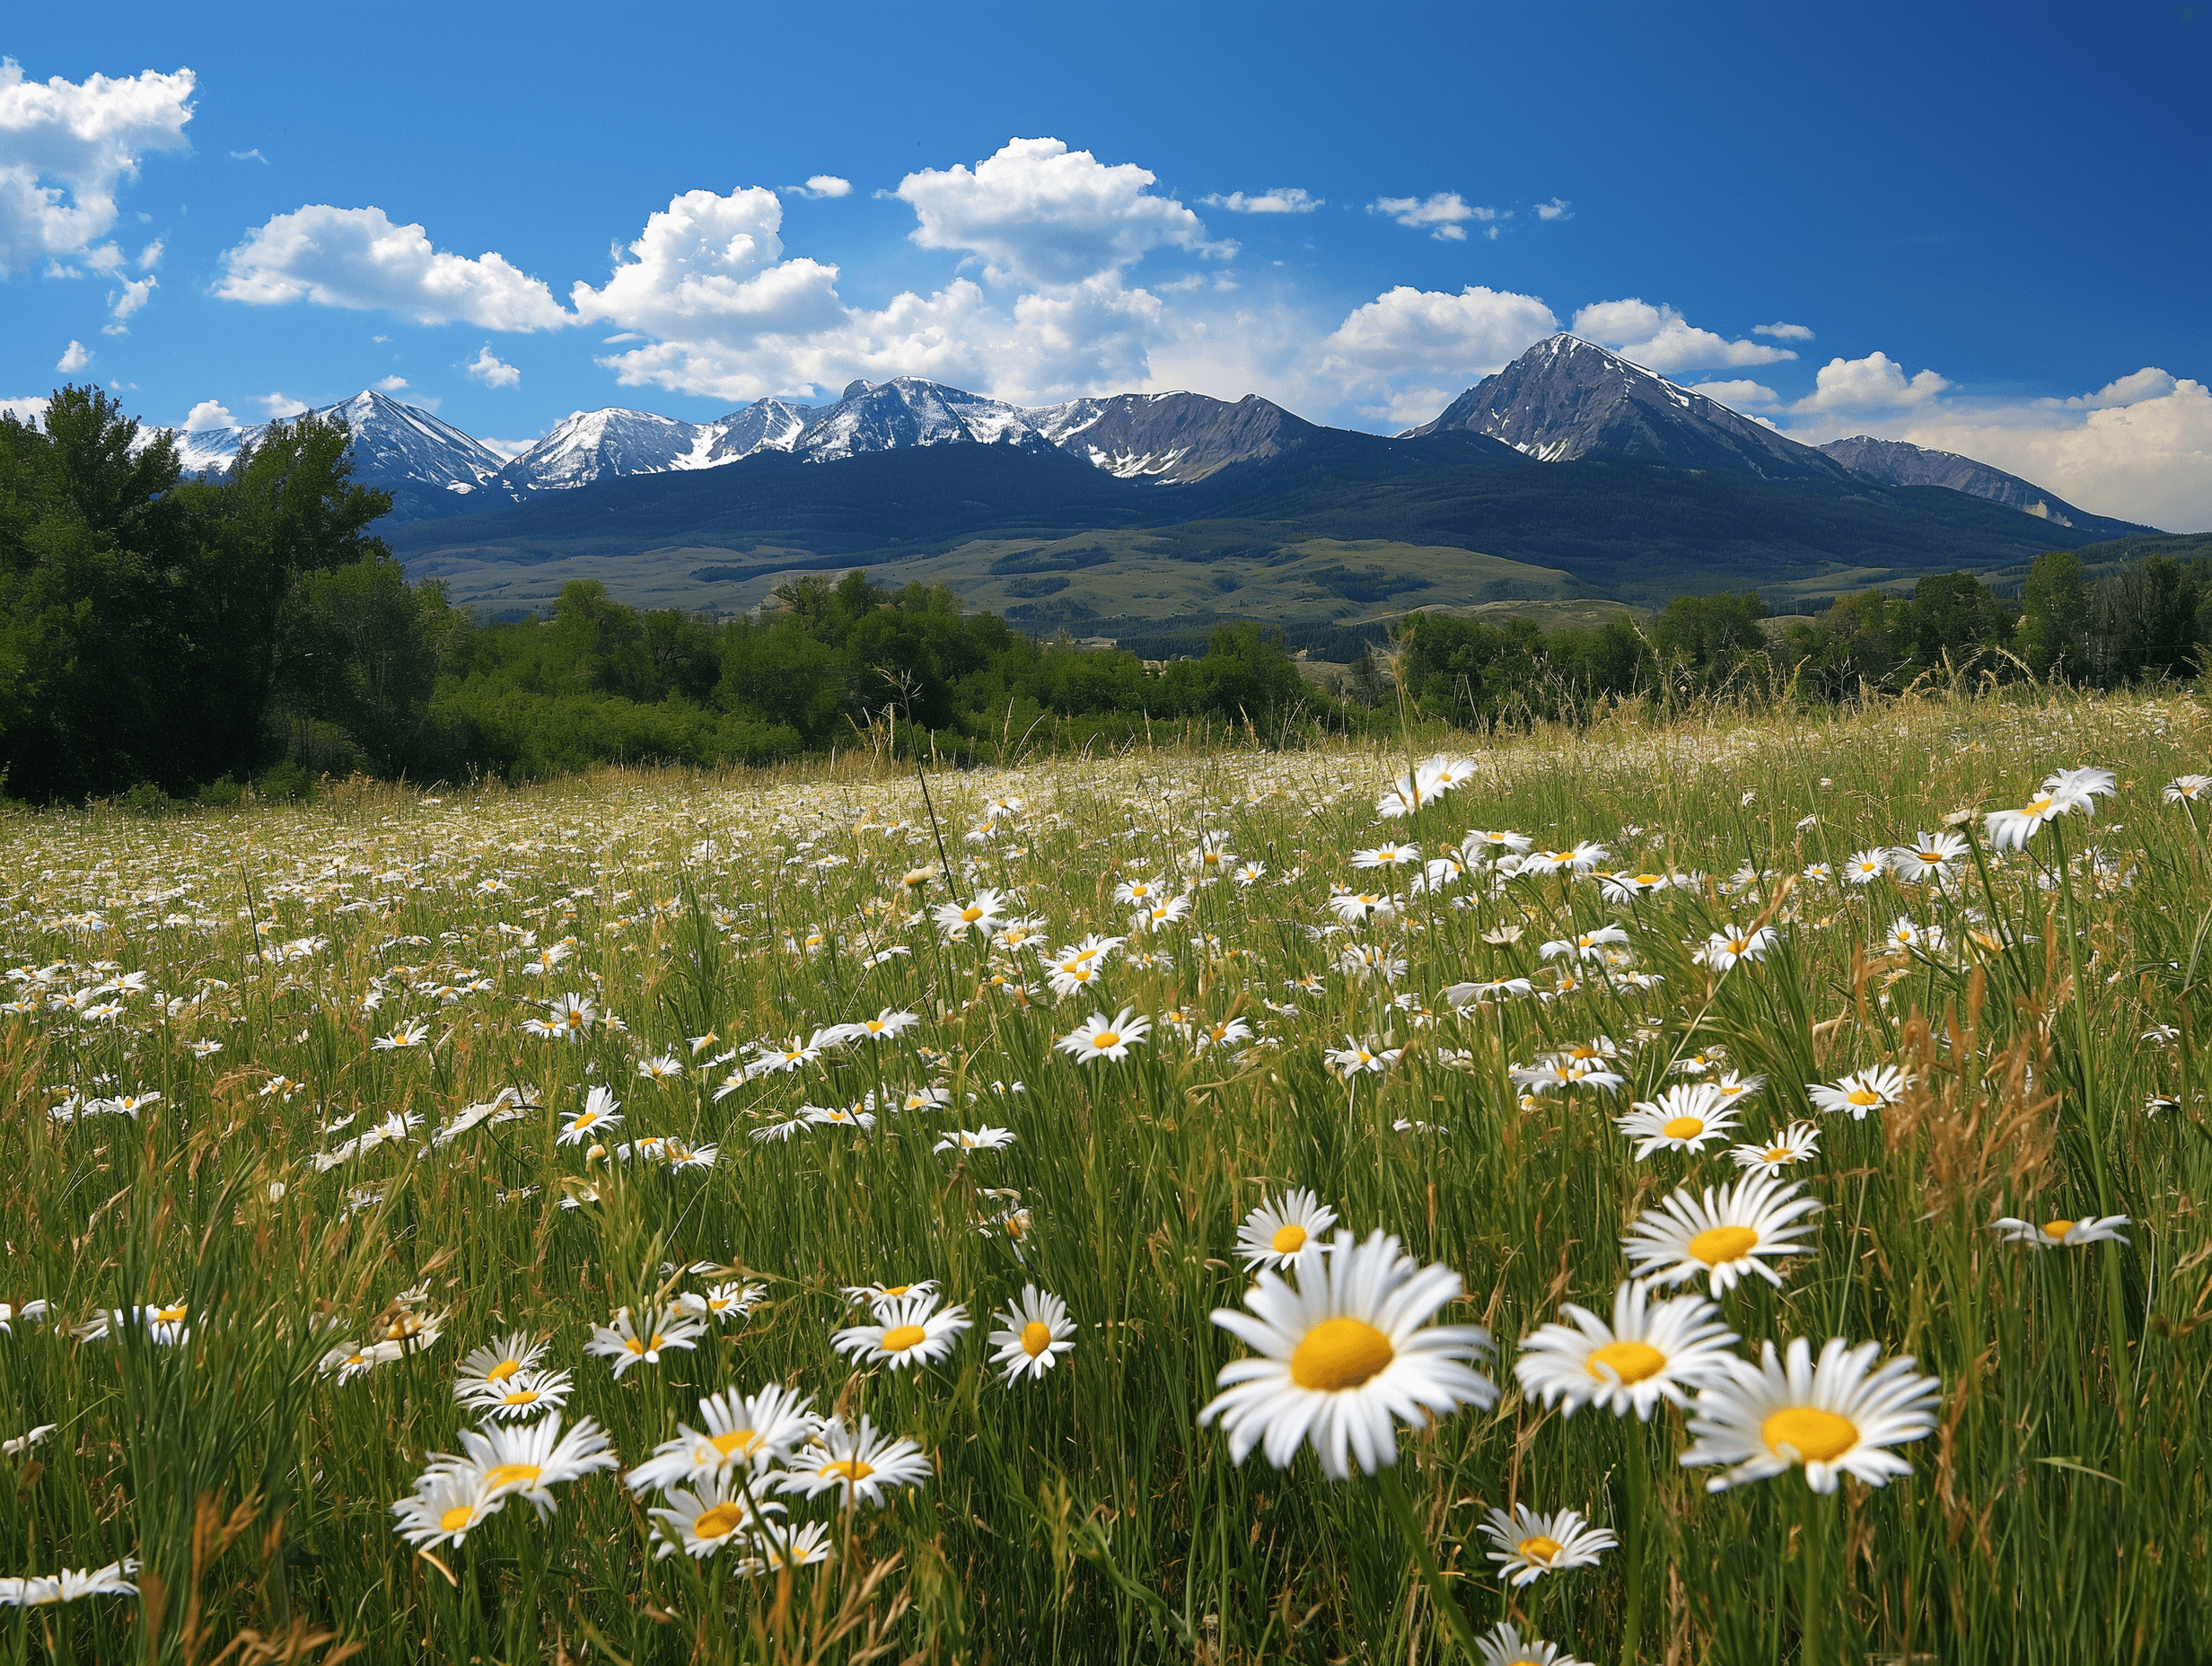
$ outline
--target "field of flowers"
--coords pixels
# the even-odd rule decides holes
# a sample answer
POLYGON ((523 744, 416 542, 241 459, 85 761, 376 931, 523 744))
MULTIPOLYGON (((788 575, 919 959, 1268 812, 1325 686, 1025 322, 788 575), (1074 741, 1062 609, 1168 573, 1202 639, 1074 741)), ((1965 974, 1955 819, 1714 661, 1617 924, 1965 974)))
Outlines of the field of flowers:
POLYGON ((0 918, 0 1661, 794 1661, 2175 1662, 2203 1653, 2212 1302, 2202 1047, 2212 913, 2207 713, 2180 697, 1916 703, 1822 718, 1756 713, 1386 750, 1154 751, 925 779, 865 759, 764 776, 608 775, 514 793, 339 787, 314 803, 171 816, 7 812, 0 918))

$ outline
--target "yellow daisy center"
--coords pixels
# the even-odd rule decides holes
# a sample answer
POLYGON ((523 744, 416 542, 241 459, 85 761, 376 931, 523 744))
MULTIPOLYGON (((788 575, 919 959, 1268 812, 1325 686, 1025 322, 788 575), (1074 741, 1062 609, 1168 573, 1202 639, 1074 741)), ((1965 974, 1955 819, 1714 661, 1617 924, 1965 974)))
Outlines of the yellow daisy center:
POLYGON ((858 1457, 831 1461, 823 1467, 821 1473, 855 1484, 864 1481, 875 1472, 873 1467, 858 1457))
POLYGON ((1306 1244, 1309 1235, 1307 1230, 1301 1224, 1291 1223, 1282 1225, 1273 1235, 1270 1242, 1273 1251, 1281 1254, 1295 1254, 1306 1244))
POLYGON ((693 1535, 699 1539, 720 1539, 735 1530, 742 1521, 742 1513, 736 1504, 724 1503, 715 1504, 697 1517, 693 1524, 693 1535))
POLYGON ((1093 1046, 1102 1050, 1110 1048, 1120 1042, 1121 1037, 1118 1032, 1111 1030, 1102 1030, 1095 1034, 1093 1039, 1093 1046))
POLYGON ((506 1359, 495 1365, 486 1372, 486 1380, 489 1382, 503 1382, 515 1376, 522 1368, 521 1361, 514 1359, 506 1359))
POLYGON ((1877 1107, 1883 1102, 1881 1095, 1864 1086, 1852 1088, 1844 1097, 1848 1104, 1863 1107, 1877 1107))
POLYGON ((1858 1431, 1851 1421, 1834 1413, 1813 1407, 1790 1407, 1769 1416, 1761 1425, 1761 1438, 1775 1456, 1785 1456, 1784 1447, 1794 1452, 1798 1462, 1829 1462, 1848 1451, 1858 1442, 1858 1431))
POLYGON ((2046 1223, 2041 1229, 2047 1237, 2054 1241, 2062 1241, 2076 1223, 2071 1220, 2057 1219, 2046 1223))
POLYGON ((1328 1393, 1360 1387, 1385 1369, 1395 1357, 1391 1341, 1379 1330, 1356 1318, 1340 1317, 1322 1321, 1307 1333, 1292 1355, 1289 1372, 1299 1387, 1328 1393))
POLYGON ((1705 1132, 1706 1125, 1702 1118, 1692 1116, 1685 1115, 1672 1118, 1663 1125, 1661 1132, 1666 1138, 1677 1140, 1687 1140, 1698 1137, 1705 1132))
POLYGON ((1644 1343, 1633 1341, 1615 1341, 1593 1350, 1586 1363, 1591 1376, 1603 1381, 1608 1371, 1624 1385, 1641 1381, 1663 1370, 1667 1361, 1659 1351, 1644 1343))
POLYGON ((540 1397, 539 1391, 526 1389, 508 1391, 503 1398, 503 1403, 511 1406, 518 1406, 534 1404, 540 1397))
POLYGON ((157 1309, 154 1317, 157 1322, 174 1324, 187 1318, 188 1309, 183 1306, 157 1309))
POLYGON ((1520 1541, 1515 1549, 1524 1561, 1539 1565, 1549 1565, 1560 1553, 1563 1548, 1558 1541, 1547 1536, 1536 1535, 1520 1541))
POLYGON ((881 1345, 882 1351, 889 1353, 902 1353, 918 1345, 926 1339, 927 1333, 923 1326, 909 1324, 890 1328, 883 1334, 881 1345))
POLYGON ((1776 1145, 1767 1148, 1763 1154, 1764 1160, 1769 1162, 1794 1162, 1796 1159, 1796 1153, 1787 1146, 1776 1145))
POLYGON ((754 1431, 746 1428, 708 1437, 709 1442, 724 1459, 733 1455, 750 1455, 760 1443, 754 1431))
POLYGON ((1687 1248, 1690 1256, 1710 1267, 1742 1259, 1759 1241, 1760 1234, 1753 1229, 1734 1224, 1708 1229, 1691 1239, 1687 1248))
POLYGON ((2032 817, 2044 816, 2050 809, 2053 801, 2047 795, 2032 802, 2024 808, 2023 814, 2032 817))
POLYGON ((467 1526, 473 1511, 473 1505, 462 1505, 449 1509, 443 1513, 439 1521, 441 1530, 447 1533, 459 1531, 467 1526))
POLYGON ((963 922, 971 923, 981 917, 984 911, 979 907, 971 904, 962 910, 961 916, 963 922))
POLYGON ((1028 1357, 1034 1358, 1046 1351, 1052 1342, 1051 1328, 1040 1320, 1031 1320, 1023 1328, 1021 1337, 1021 1346, 1028 1357))
POLYGON ((485 1484, 488 1488, 514 1485, 528 1485, 535 1483, 540 1475, 540 1466, 525 1464, 508 1464, 495 1467, 485 1473, 485 1484))

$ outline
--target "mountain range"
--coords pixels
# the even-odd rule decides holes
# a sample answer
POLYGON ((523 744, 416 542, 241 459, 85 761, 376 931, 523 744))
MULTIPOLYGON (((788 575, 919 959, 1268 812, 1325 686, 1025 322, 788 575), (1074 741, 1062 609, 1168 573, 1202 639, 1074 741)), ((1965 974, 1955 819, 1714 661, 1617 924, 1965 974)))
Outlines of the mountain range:
MULTIPOLYGON (((445 579, 454 597, 496 609, 543 606, 568 576, 600 577, 615 594, 667 606, 754 606, 781 574, 856 565, 950 583, 970 601, 1031 623, 1191 630, 1232 616, 1337 627, 1420 605, 1472 606, 1526 596, 1659 601, 1681 592, 1757 584, 1775 601, 1909 579, 1923 572, 2014 566, 2041 552, 2152 530, 2088 513, 2036 486, 1967 458, 1861 436, 1813 448, 1575 336, 1558 335, 1465 391, 1433 421, 1393 438, 1314 425, 1256 395, 1233 403, 1187 392, 1119 395, 1023 408, 916 378, 854 382, 827 406, 767 399, 705 424, 619 408, 573 414, 522 454, 507 459, 427 412, 370 391, 328 408, 354 429, 357 478, 395 496, 384 531, 413 569, 445 579)), ((180 435, 189 467, 222 469, 259 430, 230 429, 180 435)))
MULTIPOLYGON (((1324 430, 1255 395, 1233 404, 1183 391, 1090 398, 1042 408, 1021 408, 918 378, 852 382, 834 404, 816 407, 770 399, 703 424, 619 408, 573 413, 530 448, 509 460, 428 412, 370 390, 315 413, 345 420, 355 433, 357 479, 394 494, 391 525, 528 501, 537 494, 576 488, 615 478, 715 468, 770 452, 825 463, 884 451, 960 444, 996 445, 1035 452, 1062 449, 1122 479, 1187 484, 1231 463, 1270 457, 1324 430)), ((267 430, 259 425, 187 431, 177 437, 188 469, 219 471, 267 430)))

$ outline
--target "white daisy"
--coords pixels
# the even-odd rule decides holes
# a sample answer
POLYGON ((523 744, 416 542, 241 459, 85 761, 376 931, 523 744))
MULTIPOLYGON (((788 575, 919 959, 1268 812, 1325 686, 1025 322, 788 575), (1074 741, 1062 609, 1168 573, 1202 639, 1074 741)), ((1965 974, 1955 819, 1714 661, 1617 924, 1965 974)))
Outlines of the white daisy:
POLYGON ((2073 1220, 2059 1218, 2039 1223, 2012 1217, 2000 1217, 1992 1226, 2009 1241, 2027 1242, 2044 1249, 2080 1246, 2101 1241, 2131 1241, 2117 1229, 2130 1223, 2129 1216, 2115 1215, 2073 1220))
POLYGON ((137 1595, 138 1588, 129 1577, 139 1570, 140 1564, 135 1556, 95 1569, 62 1569, 55 1574, 0 1577, 0 1607, 41 1607, 73 1602, 87 1597, 107 1595, 137 1595))
POLYGON ((991 1363, 1004 1368, 1009 1386, 1025 1376, 1038 1380, 1055 1366, 1059 1356, 1072 1351, 1075 1328, 1062 1299, 1027 1283, 1018 1299, 996 1316, 1000 1328, 989 1333, 987 1340, 996 1348, 991 1363))
POLYGON ((1803 1195, 1801 1187, 1755 1172, 1729 1186, 1705 1188, 1701 1200, 1681 1188, 1640 1216, 1621 1241, 1637 1276, 1653 1283, 1673 1284, 1707 1275, 1713 1295, 1725 1294, 1745 1274, 1755 1272, 1778 1288, 1782 1279, 1761 1258, 1809 1253, 1809 1247, 1796 1241, 1812 1230, 1800 1220, 1822 1206, 1817 1198, 1803 1195))
POLYGON ((498 1389, 510 1379, 535 1366, 547 1352, 548 1343, 523 1331, 514 1331, 491 1344, 473 1349, 461 1360, 453 1390, 454 1399, 465 1402, 487 1390, 498 1389))
POLYGON ((1525 1638, 1511 1622, 1500 1621, 1476 1641, 1483 1666, 1586 1666, 1584 1662, 1560 1650, 1556 1644, 1532 1638, 1525 1638))
POLYGON ((1726 972, 1740 963, 1754 963, 1764 958, 1778 938, 1773 927, 1745 928, 1730 924, 1709 935, 1704 947, 1696 952, 1693 959, 1717 972, 1726 972))
POLYGON ((1854 885, 1867 885, 1892 870, 1892 853, 1885 848, 1874 847, 1856 852, 1848 859, 1844 867, 1845 877, 1854 885))
POLYGON ((665 1308, 654 1325, 642 1333, 636 1328, 628 1307, 619 1310, 610 1326, 594 1326, 592 1338, 585 1345, 587 1352, 610 1360, 618 1381, 632 1367, 641 1363, 658 1363, 662 1351, 672 1347, 689 1351, 696 1348, 698 1337, 706 1332, 703 1323, 686 1315, 680 1306, 665 1308))
POLYGON ((978 1129, 959 1129, 937 1141, 933 1147, 933 1153, 977 1150, 998 1150, 1015 1144, 1015 1136, 1012 1130, 988 1126, 978 1129))
POLYGON ((1669 1087, 1656 1100, 1637 1101, 1628 1112, 1614 1119, 1624 1136, 1638 1141, 1634 1155, 1640 1161, 1660 1149, 1701 1153, 1708 1143, 1735 1130, 1738 1117, 1714 1083, 1693 1083, 1669 1087))
POLYGON ((1580 1513, 1571 1509, 1545 1513, 1517 1504, 1511 1513, 1492 1508, 1481 1530, 1498 1548, 1487 1553, 1511 1585, 1523 1588, 1550 1574, 1597 1564, 1602 1552, 1617 1546, 1618 1540, 1611 1530, 1590 1527, 1580 1513))
POLYGON ((679 1303, 692 1313, 724 1323, 745 1318, 766 1293, 764 1285, 741 1282, 726 1282, 709 1286, 704 1293, 687 1292, 677 1296, 679 1303))
POLYGON ((1248 1269, 1281 1268, 1288 1267, 1309 1244, 1316 1245, 1339 1221, 1333 1207, 1321 1204, 1311 1188, 1293 1188, 1278 1201, 1265 1200, 1247 1215, 1239 1227, 1237 1252, 1248 1269))
POLYGON ((681 1552, 702 1559, 733 1543, 750 1548, 750 1536, 759 1530, 764 1513, 783 1513, 784 1506, 757 1502, 737 1474, 712 1474, 690 1487, 668 1491, 665 1505, 647 1512, 656 1524, 656 1560, 681 1552))
POLYGON ((1931 834, 1924 830, 1918 833, 1913 846, 1895 847, 1889 854, 1892 871, 1907 882, 1944 880, 1968 849, 1966 838, 1951 831, 1931 834))
POLYGON ((1130 1045, 1143 1041, 1150 1031, 1151 1019, 1136 1014, 1133 1008, 1124 1007, 1111 1021, 1096 1013, 1066 1036, 1059 1038, 1054 1045, 1083 1065, 1102 1058, 1116 1062, 1125 1060, 1130 1045))
POLYGON ((1710 1492, 1771 1477, 1800 1464, 1813 1492, 1832 1493, 1845 1472, 1873 1486, 1911 1469, 1888 1448, 1924 1437, 1936 1427, 1935 1407, 1942 1396, 1939 1381, 1914 1373, 1912 1359, 1900 1356, 1870 1372, 1880 1347, 1871 1341, 1851 1349, 1840 1337, 1826 1342, 1816 1363, 1803 1338, 1789 1341, 1785 1362, 1770 1341, 1762 1344, 1760 1363, 1732 1357, 1726 1376, 1701 1389, 1690 1412, 1690 1429, 1696 1440, 1681 1456, 1685 1467, 1729 1465, 1727 1472, 1707 1482, 1710 1492))
POLYGON ((1809 1084, 1806 1091, 1815 1108, 1825 1112, 1848 1114, 1861 1121, 1873 1110, 1886 1109, 1906 1092, 1908 1083, 1902 1071, 1892 1065, 1878 1065, 1848 1074, 1834 1084, 1809 1084))
POLYGON ((933 1295, 941 1288, 937 1280, 924 1280, 899 1285, 870 1285, 844 1287, 841 1293, 849 1302, 878 1308, 910 1295, 933 1295))
POLYGON ((861 1503, 880 1506, 890 1489, 923 1485, 934 1472, 931 1461, 912 1440, 887 1438, 864 1414, 856 1431, 848 1429, 841 1418, 834 1416, 821 1427, 818 1442, 795 1454, 777 1484, 780 1491, 812 1498, 825 1492, 836 1491, 839 1505, 848 1508, 861 1503))
POLYGON ((957 1304, 939 1312, 934 1293, 914 1293, 874 1307, 873 1322, 843 1328, 832 1334, 832 1346, 838 1353, 859 1357, 866 1363, 883 1363, 895 1372, 910 1365, 933 1363, 948 1356, 961 1335, 971 1327, 964 1305, 957 1304))
POLYGON ((563 1409, 574 1386, 572 1373, 566 1371, 523 1370, 496 1383, 487 1385, 464 1397, 463 1404, 475 1412, 497 1421, 529 1421, 563 1409))
POLYGON ((594 1086, 589 1091, 584 1108, 564 1123, 557 1139, 558 1144, 573 1144, 598 1138, 602 1133, 620 1124, 619 1103, 604 1086, 594 1086))
POLYGON ((628 1472, 625 1482, 638 1496, 715 1474, 741 1462, 759 1475, 782 1461, 815 1434, 821 1422, 808 1410, 812 1398, 773 1383, 750 1397, 730 1390, 700 1399, 698 1406, 704 1431, 679 1423, 679 1435, 656 1446, 651 1458, 628 1472))
POLYGON ((747 1577, 827 1562, 833 1555, 829 1522, 811 1521, 786 1531, 783 1523, 769 1524, 750 1541, 751 1554, 740 1562, 737 1572, 747 1577))
POLYGON ((515 1426, 490 1425, 480 1430, 460 1431, 465 1455, 432 1454, 429 1471, 476 1477, 487 1503, 514 1495, 527 1499, 543 1516, 557 1507, 549 1488, 595 1472, 619 1468, 605 1432, 590 1417, 582 1418, 564 1434, 559 1415, 541 1421, 515 1426))
POLYGON ((1811 1160, 1817 1153, 1820 1135, 1816 1127, 1811 1123, 1795 1122, 1762 1144, 1755 1143, 1732 1146, 1730 1154, 1740 1168, 1773 1175, 1811 1160))
POLYGON ((1514 1372, 1530 1398, 1549 1405, 1564 1402, 1566 1417, 1584 1405, 1601 1405, 1619 1416, 1631 1411, 1646 1422, 1662 1398, 1679 1407, 1687 1403, 1688 1391, 1720 1373, 1726 1349, 1738 1341, 1710 1301, 1688 1293, 1653 1304, 1644 1284, 1627 1279, 1617 1288, 1611 1327, 1587 1309, 1567 1302, 1559 1311, 1571 1324, 1546 1323, 1523 1342, 1514 1372))
POLYGON ((1487 1409, 1498 1397, 1495 1384, 1464 1363, 1491 1354, 1488 1333, 1476 1326, 1428 1326, 1426 1322, 1462 1292, 1460 1276, 1445 1266, 1423 1267, 1400 1252, 1399 1241, 1378 1231, 1357 1245, 1348 1232, 1339 1232, 1333 1244, 1297 1263, 1302 1286, 1293 1286, 1274 1271, 1263 1271, 1244 1301, 1251 1312, 1216 1309, 1212 1320, 1259 1351, 1260 1357, 1233 1361, 1219 1372, 1220 1392, 1200 1413, 1201 1425, 1219 1420, 1229 1436, 1232 1461, 1240 1463, 1260 1444, 1275 1468, 1286 1468, 1309 1434, 1327 1474, 1347 1479, 1354 1461, 1367 1474, 1396 1459, 1395 1420, 1448 1415, 1464 1405, 1487 1409))

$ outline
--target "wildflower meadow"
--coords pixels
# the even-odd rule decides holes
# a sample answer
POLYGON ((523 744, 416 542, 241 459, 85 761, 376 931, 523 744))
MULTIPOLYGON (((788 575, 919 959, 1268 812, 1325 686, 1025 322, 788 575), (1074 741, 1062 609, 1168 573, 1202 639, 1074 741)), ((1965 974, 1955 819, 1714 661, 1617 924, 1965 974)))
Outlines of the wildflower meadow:
POLYGON ((2190 695, 2076 697, 2032 688, 1844 709, 1636 713, 1511 734, 1130 749, 991 770, 919 769, 880 751, 765 772, 605 772, 516 790, 338 784, 310 802, 136 816, 111 807, 0 814, 10 858, 0 897, 0 1661, 1441 1662, 2180 1662, 2204 1653, 2212 1300, 2205 1081, 2212 723, 2190 695))

